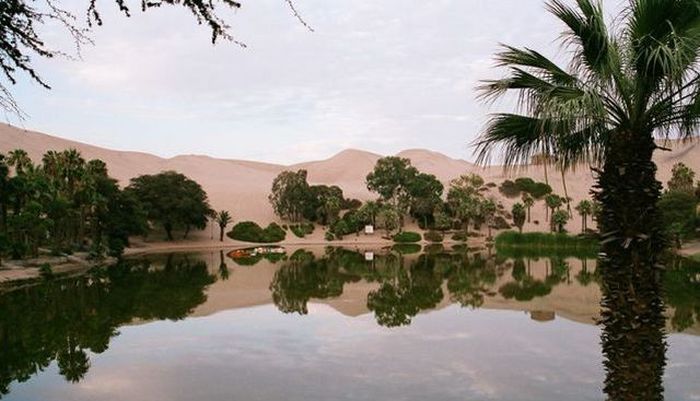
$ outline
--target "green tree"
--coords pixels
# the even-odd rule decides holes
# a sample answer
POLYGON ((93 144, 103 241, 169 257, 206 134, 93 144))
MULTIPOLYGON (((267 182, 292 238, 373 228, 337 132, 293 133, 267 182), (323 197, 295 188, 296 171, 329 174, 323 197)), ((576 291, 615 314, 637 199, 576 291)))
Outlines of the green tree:
POLYGON ((384 229, 387 235, 390 235, 396 229, 400 228, 400 215, 396 208, 390 205, 384 205, 379 211, 377 216, 377 220, 379 227, 384 229))
POLYGON ((696 212, 697 204, 697 200, 692 194, 681 191, 666 191, 661 197, 659 201, 658 206, 663 217, 664 226, 667 233, 674 241, 675 247, 680 247, 684 238, 689 236, 694 233, 697 219, 696 212))
POLYGON ((552 231, 557 231, 555 232, 561 233, 565 232, 565 226, 569 220, 570 216, 568 212, 564 210, 558 210, 553 213, 551 218, 552 226, 552 231))
POLYGON ((535 201, 533 197, 527 193, 523 193, 522 197, 522 201, 524 206, 527 210, 527 223, 531 222, 531 209, 534 205, 535 201))
POLYGON ((545 197, 545 203, 547 210, 548 216, 551 215, 563 205, 563 199, 559 196, 555 194, 550 194, 545 197))
POLYGON ((442 196, 444 189, 443 185, 433 174, 418 173, 408 185, 408 189, 411 199, 410 211, 412 216, 423 220, 423 228, 427 229, 430 221, 434 219, 434 213, 437 207, 442 204, 442 196))
POLYGON ((216 214, 216 222, 220 229, 220 242, 223 242, 224 234, 227 226, 232 222, 232 218, 230 214, 227 210, 222 210, 216 214))
POLYGON ((672 176, 667 185, 669 191, 678 192, 683 192, 693 194, 695 190, 695 173, 693 170, 683 163, 676 163, 672 169, 672 176))
POLYGON ((447 201, 456 218, 462 223, 468 234, 470 224, 479 218, 481 212, 480 208, 484 198, 482 192, 485 190, 483 178, 475 174, 464 175, 452 181, 447 195, 447 201))
POLYGON ((403 222, 403 216, 408 213, 411 203, 410 187, 419 173, 417 169, 412 166, 409 159, 397 157, 385 157, 378 160, 372 172, 367 175, 366 180, 367 188, 371 191, 378 193, 382 201, 391 205, 399 215, 401 227, 403 222))
POLYGON ((515 203, 512 208, 511 212, 513 217, 513 221, 516 227, 517 226, 520 233, 522 233, 523 228, 526 218, 527 214, 526 209, 524 205, 520 203, 515 203))
POLYGON ((143 206, 150 221, 159 225, 164 229, 168 240, 173 240, 173 231, 177 229, 184 230, 185 239, 191 228, 204 229, 212 213, 206 193, 198 183, 177 172, 169 171, 153 175, 143 175, 132 179, 127 191, 134 194, 143 206))
POLYGON ((601 205, 597 223, 602 234, 600 268, 603 278, 619 278, 620 284, 603 286, 604 305, 617 306, 600 317, 604 327, 601 339, 609 374, 604 389, 608 398, 616 400, 662 399, 663 337, 644 336, 630 321, 651 322, 642 326, 651 330, 664 325, 658 322, 663 303, 657 297, 635 304, 621 288, 659 289, 663 252, 668 245, 658 204, 662 186, 656 177, 657 167, 653 160, 657 138, 689 138, 695 135, 700 118, 700 90, 698 71, 700 47, 700 9, 696 0, 631 0, 615 20, 615 29, 608 29, 601 1, 579 0, 573 5, 562 0, 549 0, 546 6, 567 27, 562 37, 571 59, 566 70, 535 50, 507 47, 497 57, 497 63, 507 71, 506 78, 483 83, 481 98, 493 99, 509 93, 516 93, 520 100, 517 112, 496 114, 490 120, 477 142, 480 163, 485 163, 497 148, 506 166, 524 165, 533 154, 540 152, 557 156, 563 166, 594 165, 597 171, 594 197, 601 205), (639 342, 641 338, 653 354, 644 355, 644 364, 629 363, 638 359, 639 342))
POLYGON ((288 171, 282 172, 274 179, 271 192, 268 198, 275 212, 280 218, 289 220, 295 222, 301 221, 304 213, 305 204, 309 198, 310 188, 307 179, 307 170, 300 170, 296 172, 288 171))
POLYGON ((582 200, 576 205, 575 209, 582 218, 582 232, 586 232, 588 228, 587 223, 588 218, 593 212, 593 203, 588 200, 582 200))

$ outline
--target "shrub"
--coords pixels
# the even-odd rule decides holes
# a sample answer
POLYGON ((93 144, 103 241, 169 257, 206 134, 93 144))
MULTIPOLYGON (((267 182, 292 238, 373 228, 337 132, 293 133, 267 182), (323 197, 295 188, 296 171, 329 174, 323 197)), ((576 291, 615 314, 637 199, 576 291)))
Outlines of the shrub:
POLYGON ((523 178, 519 178, 515 180, 515 183, 520 190, 529 194, 536 199, 541 199, 546 195, 552 193, 552 188, 547 183, 537 182, 530 178, 525 177, 523 178))
POLYGON ((499 192, 503 195, 508 198, 515 198, 520 196, 522 190, 521 187, 514 182, 510 180, 506 180, 501 184, 499 188, 499 192))
POLYGON ((327 231, 324 236, 325 240, 327 241, 331 241, 335 240, 335 237, 333 233, 329 231, 327 231))
POLYGON ((467 236, 465 232, 463 230, 452 235, 452 240, 457 241, 463 242, 467 240, 467 236))
POLYGON ((513 231, 506 231, 498 235, 495 240, 497 250, 505 255, 518 255, 525 256, 529 255, 560 254, 575 256, 579 255, 593 258, 597 256, 599 244, 597 239, 586 236, 574 236, 558 233, 520 233, 513 231))
POLYGON ((282 241, 286 238, 286 233, 284 229, 276 223, 272 223, 264 229, 254 222, 247 221, 236 224, 231 231, 227 232, 228 237, 234 240, 257 243, 274 243, 282 241))
POLYGON ((421 241, 422 237, 419 233, 407 231, 403 231, 395 235, 393 238, 394 241, 400 243, 413 243, 421 241))
POLYGON ((397 252, 404 255, 411 254, 420 253, 422 249, 421 245, 413 243, 399 243, 401 244, 396 244, 392 246, 392 249, 397 252))
POLYGON ((426 253, 433 254, 441 253, 445 251, 443 244, 435 243, 426 246, 424 250, 426 253))
POLYGON ((424 237, 425 239, 430 242, 442 242, 444 238, 444 237, 441 233, 434 231, 430 231, 426 233, 425 232, 424 237))
POLYGON ((48 279, 52 278, 54 274, 51 265, 47 263, 43 263, 39 268, 39 276, 45 279, 48 279))
POLYGON ((301 223, 303 224, 294 225, 290 225, 289 228, 294 234, 296 236, 299 238, 303 238, 307 235, 313 233, 314 229, 314 225, 311 223, 301 223))

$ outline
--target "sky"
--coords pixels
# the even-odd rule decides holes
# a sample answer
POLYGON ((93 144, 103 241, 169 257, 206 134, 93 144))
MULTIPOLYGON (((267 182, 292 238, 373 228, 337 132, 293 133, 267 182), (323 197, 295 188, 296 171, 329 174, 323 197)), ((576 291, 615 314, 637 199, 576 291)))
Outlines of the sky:
MULTIPOLYGON (((239 11, 221 9, 236 39, 246 43, 246 49, 228 41, 211 45, 209 30, 180 7, 164 7, 141 14, 136 3, 131 18, 122 17, 111 0, 98 1, 105 24, 93 31, 94 46, 83 47, 80 59, 33 60, 38 71, 53 87, 48 91, 24 77, 12 90, 28 117, 23 121, 5 117, 8 122, 29 129, 114 149, 143 151, 167 157, 182 154, 204 154, 216 157, 290 163, 327 158, 344 149, 356 148, 389 155, 410 148, 428 148, 461 159, 473 160, 471 144, 490 113, 500 107, 482 105, 474 96, 479 80, 497 78, 500 72, 494 68, 493 56, 501 43, 534 48, 557 58, 564 52, 556 41, 563 27, 545 11, 543 0, 379 0, 293 0, 300 14, 315 29, 312 33, 296 20, 284 0, 246 0, 239 11)), ((71 50, 68 36, 55 25, 42 26, 50 46, 71 50)), ((86 0, 63 0, 73 10, 84 10, 86 0)))

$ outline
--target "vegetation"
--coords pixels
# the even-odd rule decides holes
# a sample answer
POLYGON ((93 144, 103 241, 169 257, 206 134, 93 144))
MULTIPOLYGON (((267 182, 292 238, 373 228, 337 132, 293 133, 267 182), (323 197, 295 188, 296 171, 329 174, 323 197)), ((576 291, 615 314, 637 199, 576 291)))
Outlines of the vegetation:
POLYGON ((397 234, 392 238, 395 242, 402 243, 411 243, 420 242, 422 238, 420 234, 415 232, 405 231, 404 231, 397 234))
POLYGON ((192 228, 201 229, 206 228, 207 220, 215 214, 209 205, 207 194, 198 183, 177 172, 168 171, 153 175, 143 175, 132 179, 130 185, 124 190, 131 194, 140 202, 144 209, 148 219, 151 223, 162 227, 168 240, 173 240, 173 230, 184 230, 183 239, 187 237, 192 228))
POLYGON ((520 203, 515 203, 512 208, 511 212, 513 219, 514 224, 518 229, 521 234, 526 218, 527 214, 526 209, 524 205, 520 203))
POLYGON ((499 191, 505 196, 511 198, 515 198, 526 195, 535 199, 541 199, 552 192, 552 188, 547 183, 537 182, 528 177, 522 177, 515 180, 516 181, 507 180, 503 182, 499 188, 499 191))
POLYGON ((286 231, 276 223, 272 223, 263 229, 257 223, 249 221, 245 221, 237 224, 227 234, 228 237, 234 240, 256 243, 275 243, 283 241, 286 237, 286 231))
POLYGON ((426 240, 430 242, 437 243, 443 242, 444 238, 443 234, 440 233, 436 231, 429 231, 424 234, 425 241, 426 240))
POLYGON ((38 255, 40 247, 47 247, 55 254, 90 250, 92 257, 101 257, 105 252, 118 257, 127 245, 129 236, 145 233, 147 228, 143 207, 131 192, 121 190, 115 180, 109 177, 106 165, 100 160, 85 161, 78 151, 72 149, 60 152, 50 151, 43 156, 41 164, 34 164, 25 151, 18 149, 11 152, 7 156, 0 154, 0 262, 5 255, 15 259, 38 255))
POLYGON ((560 233, 520 233, 512 231, 505 231, 496 236, 495 241, 496 249, 500 252, 516 249, 528 252, 540 252, 550 250, 560 250, 564 251, 579 250, 587 251, 591 256, 596 257, 599 246, 596 239, 588 237, 576 237, 560 233))
POLYGON ((311 223, 303 223, 301 224, 290 225, 289 228, 297 238, 303 238, 307 235, 313 234, 315 226, 311 223))
POLYGON ((592 202, 588 200, 581 200, 575 208, 575 209, 582 218, 582 232, 586 232, 588 229, 588 217, 592 215, 594 211, 594 206, 592 202))
POLYGON ((232 222, 232 218, 229 212, 224 209, 216 214, 216 222, 220 229, 220 233, 219 238, 221 242, 223 242, 224 234, 227 226, 232 222))

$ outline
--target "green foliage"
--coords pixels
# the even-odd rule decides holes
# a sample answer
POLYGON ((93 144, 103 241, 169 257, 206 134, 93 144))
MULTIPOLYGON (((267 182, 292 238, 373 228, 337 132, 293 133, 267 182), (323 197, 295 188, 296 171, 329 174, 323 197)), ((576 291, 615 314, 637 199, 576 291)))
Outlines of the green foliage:
POLYGON ((436 243, 441 242, 444 240, 444 236, 440 233, 435 231, 429 231, 424 234, 424 236, 425 240, 436 243))
POLYGON ((697 200, 694 195, 686 192, 678 191, 667 191, 661 197, 659 201, 658 206, 662 214, 662 216, 667 233, 674 239, 676 246, 680 246, 683 240, 693 235, 697 224, 697 217, 696 213, 697 207, 697 200))
POLYGON ((516 226, 521 234, 527 216, 527 212, 525 206, 520 203, 515 203, 513 206, 511 211, 513 218, 514 225, 516 226))
POLYGON ((535 199, 540 199, 553 192, 552 188, 548 184, 541 182, 537 182, 530 178, 526 177, 522 177, 515 180, 514 184, 521 192, 529 195, 535 199))
POLYGON ((568 212, 564 210, 558 210, 554 212, 551 218, 552 223, 552 227, 559 233, 565 233, 565 225, 569 222, 570 216, 568 212))
POLYGON ((226 227, 232 222, 232 218, 229 211, 223 210, 215 214, 215 219, 220 229, 220 233, 219 237, 220 241, 223 241, 223 238, 226 227))
POLYGON ((413 180, 418 174, 418 170, 412 166, 409 159, 396 157, 385 157, 378 160, 373 171, 368 174, 366 178, 367 188, 370 190, 379 194, 382 200, 389 202, 396 206, 402 201, 398 198, 406 197, 409 192, 408 187, 413 180))
POLYGON ((303 224, 290 225, 289 228, 293 233, 293 234, 299 238, 303 238, 307 235, 309 235, 313 233, 315 228, 314 224, 310 223, 301 223, 303 224))
POLYGON ((184 230, 185 239, 192 228, 201 229, 205 228, 209 218, 214 212, 209 205, 207 194, 198 183, 177 172, 168 171, 153 175, 143 175, 132 179, 126 191, 132 194, 143 206, 149 221, 162 227, 168 240, 173 240, 173 230, 184 230))
POLYGON ((283 241, 286 237, 286 231, 276 223, 272 223, 264 229, 260 227, 257 223, 249 221, 237 223, 227 234, 231 239, 248 242, 259 243, 275 243, 283 241))
POLYGON ((279 174, 273 181, 271 192, 268 198, 275 212, 280 217, 292 221, 300 221, 304 212, 305 203, 308 199, 310 191, 309 185, 307 181, 307 170, 300 170, 296 172, 286 171, 279 174))
POLYGON ((669 192, 683 192, 689 194, 694 194, 695 188, 695 173, 693 170, 683 163, 676 163, 672 169, 672 176, 667 184, 669 192))
POLYGON ((422 246, 418 244, 412 243, 399 243, 392 246, 392 250, 400 254, 405 255, 416 254, 421 252, 422 246))
POLYGON ((50 264, 48 263, 43 263, 39 268, 39 275, 44 279, 49 279, 53 278, 54 274, 53 270, 50 264))
POLYGON ((599 247, 599 243, 596 239, 588 237, 576 237, 558 233, 541 233, 537 232, 529 233, 520 233, 513 231, 505 231, 496 236, 495 241, 495 245, 498 252, 508 256, 533 256, 562 253, 574 255, 586 255, 593 258, 597 257, 599 247))
POLYGON ((461 231, 452 235, 452 240, 456 241, 463 242, 467 241, 468 237, 466 233, 462 231, 461 231))
POLYGON ((400 243, 411 243, 420 242, 422 238, 420 234, 415 232, 407 231, 403 231, 393 236, 393 241, 400 243))
POLYGON ((359 210, 351 210, 346 213, 330 227, 330 231, 339 239, 341 239, 345 236, 351 234, 358 234, 363 228, 369 222, 359 210))
POLYGON ((334 234, 330 231, 327 231, 324 236, 324 239, 327 241, 334 241, 336 238, 334 234))
POLYGON ((4 239, 0 247, 0 258, 8 254, 14 258, 36 256, 40 246, 48 247, 54 254, 69 253, 76 249, 85 250, 89 248, 93 257, 100 258, 106 249, 111 255, 119 256, 128 242, 128 236, 145 233, 146 227, 145 213, 137 199, 119 188, 116 181, 110 177, 104 162, 97 160, 85 161, 77 150, 71 149, 60 152, 49 151, 43 156, 41 164, 35 165, 24 150, 18 149, 11 151, 8 158, 0 153, 0 233, 4 239))

